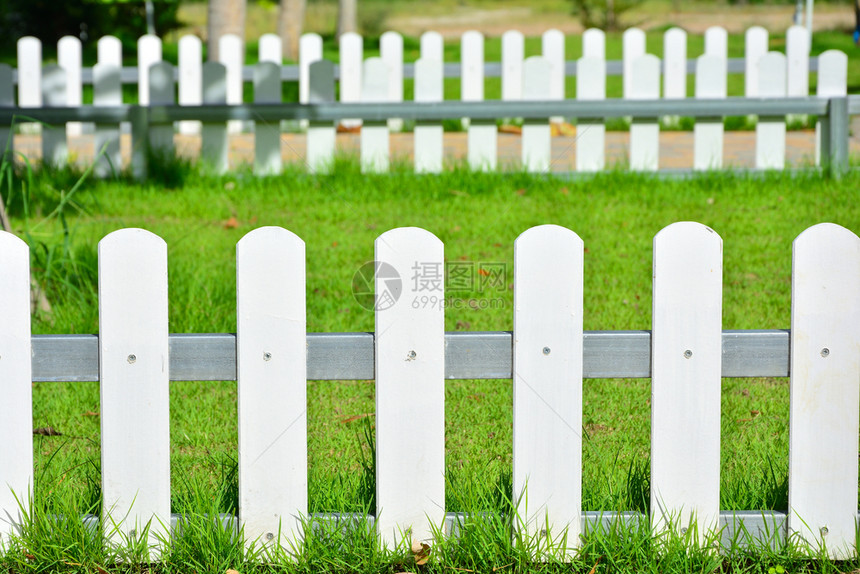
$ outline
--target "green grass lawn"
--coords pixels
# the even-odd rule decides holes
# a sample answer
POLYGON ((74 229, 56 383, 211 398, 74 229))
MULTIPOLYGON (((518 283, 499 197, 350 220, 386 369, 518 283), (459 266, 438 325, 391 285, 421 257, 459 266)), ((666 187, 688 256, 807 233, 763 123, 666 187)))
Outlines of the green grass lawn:
MULTIPOLYGON (((374 315, 357 304, 350 293, 353 272, 373 257, 373 240, 388 229, 413 225, 432 231, 444 242, 446 259, 507 264, 509 288, 498 293, 504 304, 494 310, 448 309, 446 330, 496 331, 512 329, 513 240, 531 226, 554 222, 576 231, 585 242, 585 330, 650 329, 652 241, 658 230, 676 221, 698 221, 713 228, 724 240, 724 290, 723 323, 724 329, 776 329, 790 326, 791 242, 801 231, 819 222, 834 222, 860 232, 857 174, 836 181, 813 175, 775 175, 759 178, 714 174, 676 181, 616 172, 574 182, 519 173, 475 174, 458 171, 423 177, 404 170, 381 176, 361 175, 355 161, 342 161, 329 177, 294 172, 262 179, 245 172, 209 178, 181 168, 173 187, 150 183, 84 181, 58 216, 48 216, 76 180, 75 174, 33 174, 0 186, 16 230, 29 229, 35 245, 34 269, 46 282, 54 313, 34 318, 35 333, 94 333, 98 331, 96 247, 103 235, 124 227, 143 227, 163 237, 169 248, 170 332, 235 332, 235 244, 246 232, 264 225, 284 226, 307 243, 307 319, 310 332, 373 331, 374 315)), ((723 379, 722 400, 721 509, 786 509, 789 385, 782 379, 723 379)), ((586 510, 647 510, 650 415, 650 381, 638 379, 584 381, 583 503, 586 510)), ((310 512, 361 511, 373 506, 372 441, 374 381, 311 381, 308 385, 310 512)), ((174 512, 192 505, 222 512, 236 512, 236 383, 228 381, 171 383, 171 453, 174 512)), ((509 492, 512 450, 512 389, 510 380, 446 382, 446 461, 449 483, 447 511, 499 509, 499 492, 509 492)), ((97 383, 38 383, 34 385, 34 428, 52 426, 62 436, 35 436, 36 498, 52 509, 73 498, 78 509, 99 512, 99 392, 97 383)), ((483 296, 476 291, 455 294, 466 298, 483 296)))

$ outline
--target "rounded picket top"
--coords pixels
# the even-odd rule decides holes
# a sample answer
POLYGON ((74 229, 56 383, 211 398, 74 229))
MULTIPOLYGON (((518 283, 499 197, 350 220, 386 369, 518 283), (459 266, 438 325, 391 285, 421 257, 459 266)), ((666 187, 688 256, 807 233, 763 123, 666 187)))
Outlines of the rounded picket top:
MULTIPOLYGON (((29 277, 29 245, 15 234, 0 230, 0 269, 2 269, 0 276, 4 276, 9 275, 8 271, 9 265, 18 265, 17 261, 23 261, 27 269, 27 277, 29 277)), ((14 271, 10 274, 15 275, 14 271)))
POLYGON ((98 246, 99 259, 108 254, 120 256, 124 253, 126 258, 133 257, 141 253, 149 252, 164 251, 166 257, 167 244, 161 237, 147 230, 139 228, 126 228, 111 232, 99 241, 98 246))
POLYGON ((846 253, 856 250, 860 253, 860 237, 850 230, 837 224, 827 222, 814 225, 806 229, 797 236, 793 242, 793 246, 795 250, 815 245, 822 250, 818 257, 822 258, 835 251, 840 251, 846 253))
POLYGON ((844 52, 834 49, 826 51, 819 55, 818 60, 818 78, 817 95, 820 97, 841 97, 846 95, 847 91, 847 73, 848 57, 844 52))
POLYGON ((696 222, 687 221, 673 223, 661 229, 654 237, 654 246, 656 250, 658 244, 664 244, 673 243, 681 249, 692 251, 696 245, 718 245, 721 251, 722 239, 718 233, 706 225, 696 222))
POLYGON ((282 40, 278 35, 271 33, 267 33, 260 36, 258 47, 258 62, 273 62, 280 66, 283 60, 282 53, 282 40))
POLYGON ((291 231, 279 226, 265 226, 253 230, 245 234, 237 243, 237 253, 255 248, 274 247, 279 246, 285 249, 292 248, 304 248, 305 242, 297 235, 291 231))
POLYGON ((530 228, 519 235, 514 242, 515 269, 523 263, 517 259, 526 254, 530 257, 534 257, 535 264, 530 266, 538 273, 542 268, 556 273, 561 261, 566 261, 573 257, 579 257, 581 262, 584 246, 584 242, 575 232, 565 227, 553 224, 546 224, 530 228))
POLYGON ((442 246, 442 241, 433 233, 425 229, 417 227, 401 227, 392 229, 383 233, 377 237, 375 243, 376 247, 383 246, 394 251, 404 251, 424 248, 435 245, 442 246))
POLYGON ((589 28, 582 33, 582 58, 595 58, 601 60, 605 60, 605 31, 595 28, 589 28))
POLYGON ((420 40, 420 52, 421 58, 430 59, 435 59, 440 61, 444 61, 444 40, 441 34, 435 31, 427 31, 422 34, 420 40))
POLYGON ((112 65, 118 67, 122 67, 122 44, 118 37, 108 35, 100 38, 97 43, 97 59, 99 64, 112 65))

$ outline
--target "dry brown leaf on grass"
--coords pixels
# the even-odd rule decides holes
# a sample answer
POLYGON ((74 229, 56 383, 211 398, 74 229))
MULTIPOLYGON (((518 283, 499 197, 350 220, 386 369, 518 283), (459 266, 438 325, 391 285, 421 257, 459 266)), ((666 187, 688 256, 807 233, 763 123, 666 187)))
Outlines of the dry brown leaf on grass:
POLYGON ((499 127, 499 132, 502 133, 521 135, 522 131, 522 128, 514 125, 503 125, 499 127))
POLYGON ((231 569, 227 569, 229 570, 226 570, 225 574, 240 574, 237 570, 231 569))
POLYGON ((375 416, 375 413, 364 413, 349 417, 340 421, 343 425, 344 424, 351 422, 364 418, 371 417, 375 416))
POLYGON ((45 427, 39 427, 33 430, 33 435, 50 436, 62 436, 62 433, 50 426, 45 427))
POLYGON ((232 216, 222 224, 225 229, 234 229, 238 227, 239 223, 236 217, 232 216))
POLYGON ((423 542, 414 541, 411 548, 415 562, 415 564, 421 566, 426 564, 429 559, 431 546, 423 542))
POLYGON ((589 572, 589 574, 595 574, 597 567, 601 560, 602 556, 599 556, 597 560, 594 565, 589 572))

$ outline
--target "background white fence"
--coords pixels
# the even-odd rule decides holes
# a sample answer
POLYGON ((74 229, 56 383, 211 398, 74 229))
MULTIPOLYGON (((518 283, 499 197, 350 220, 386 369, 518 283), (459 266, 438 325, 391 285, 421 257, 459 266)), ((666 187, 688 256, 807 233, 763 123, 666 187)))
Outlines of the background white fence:
MULTIPOLYGON (((527 230, 515 241, 513 333, 444 333, 443 284, 436 304, 414 304, 426 292, 404 279, 402 294, 391 307, 376 311, 376 334, 306 334, 304 242, 289 231, 269 226, 249 233, 237 245, 237 335, 184 336, 168 335, 167 248, 163 240, 141 228, 111 232, 99 244, 100 335, 31 337, 29 310, 29 253, 25 242, 0 232, 0 344, 0 480, 23 500, 33 482, 31 382, 35 380, 100 380, 104 530, 119 538, 152 520, 151 543, 170 526, 168 381, 173 380, 238 380, 240 520, 247 542, 286 545, 300 535, 298 517, 307 515, 306 378, 376 378, 377 531, 387 544, 408 532, 413 540, 428 540, 432 525, 445 525, 444 387, 446 378, 511 378, 514 386, 513 496, 520 497, 528 484, 528 505, 518 526, 532 531, 568 529, 568 542, 574 548, 586 523, 625 516, 581 512, 582 386, 584 377, 652 377, 651 524, 655 532, 698 526, 699 536, 725 525, 727 533, 780 543, 793 533, 835 558, 853 557, 858 506, 858 437, 860 422, 860 237, 832 223, 813 226, 798 236, 793 245, 791 331, 721 332, 722 238, 697 222, 668 225, 654 239, 652 332, 583 332, 583 242, 573 231, 549 224, 527 230), (719 512, 720 392, 721 376, 780 376, 791 375, 789 505, 787 512, 719 512)), ((390 264, 404 278, 412 278, 416 264, 442 268, 445 247, 430 231, 399 227, 377 238, 375 259, 390 264)), ((19 504, 5 488, 0 493, 1 533, 5 537, 19 518, 19 504)), ((377 294, 386 290, 377 277, 377 294)))

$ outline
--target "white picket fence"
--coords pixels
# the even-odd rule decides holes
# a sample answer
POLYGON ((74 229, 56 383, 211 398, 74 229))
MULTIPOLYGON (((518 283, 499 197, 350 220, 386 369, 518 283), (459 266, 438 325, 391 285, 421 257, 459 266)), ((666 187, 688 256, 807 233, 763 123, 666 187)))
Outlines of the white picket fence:
POLYGON ((399 288, 391 275, 376 278, 376 293, 394 296, 377 307, 375 333, 361 361, 342 343, 321 354, 319 339, 364 340, 357 334, 306 335, 305 245, 299 237, 282 228, 266 227, 250 232, 237 245, 237 334, 177 338, 168 334, 167 247, 162 239, 140 228, 109 233, 99 244, 99 336, 47 337, 57 353, 46 353, 41 340, 31 336, 29 306, 30 277, 28 245, 10 234, 0 233, 0 377, 0 482, 10 488, 0 490, 1 539, 12 532, 33 481, 31 381, 38 380, 100 380, 103 529, 117 543, 151 523, 150 542, 168 533, 170 522, 170 451, 168 389, 171 379, 219 380, 219 364, 233 362, 228 375, 238 381, 239 518, 246 540, 288 546, 301 536, 300 517, 308 515, 306 378, 376 378, 376 530, 387 545, 404 536, 426 542, 433 526, 445 525, 445 378, 511 378, 513 382, 513 496, 529 495, 519 528, 556 535, 566 528, 573 552, 587 523, 602 517, 581 512, 582 386, 584 377, 651 376, 651 524, 655 533, 697 525, 699 536, 725 525, 754 538, 783 540, 794 534, 835 558, 854 556, 858 498, 858 437, 860 426, 860 237, 834 224, 815 225, 798 236, 793 245, 791 332, 721 331, 723 241, 715 231, 695 222, 670 224, 654 237, 652 333, 583 332, 583 242, 572 230, 547 224, 526 230, 515 242, 513 333, 444 333, 444 245, 430 231, 400 227, 382 234, 375 242, 375 259, 391 266, 400 276, 399 288), (721 376, 783 376, 790 373, 789 509, 785 512, 719 512, 721 376), (766 340, 785 345, 777 354, 761 343, 766 340), (228 342, 215 354, 212 336, 228 342), (463 340, 483 341, 464 352, 463 340), (645 340, 645 350, 630 344, 632 338, 645 340), (644 360, 644 374, 628 366, 644 360))

